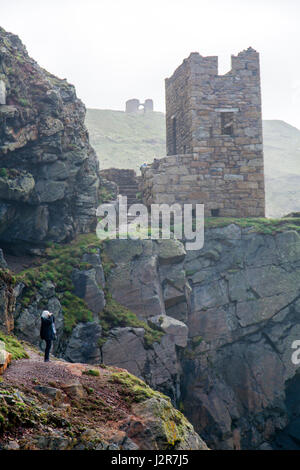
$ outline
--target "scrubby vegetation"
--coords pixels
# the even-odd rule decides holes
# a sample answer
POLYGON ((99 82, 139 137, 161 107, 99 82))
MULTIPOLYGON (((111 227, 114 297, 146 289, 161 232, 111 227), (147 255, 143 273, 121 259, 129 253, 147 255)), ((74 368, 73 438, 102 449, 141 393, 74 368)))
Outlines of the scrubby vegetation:
POLYGON ((112 201, 115 198, 113 193, 109 191, 104 187, 101 187, 100 190, 99 199, 99 203, 104 203, 112 201))
POLYGON ((287 217, 278 219, 258 218, 228 218, 216 217, 214 218, 205 218, 205 227, 207 228, 224 227, 230 224, 235 224, 243 228, 251 228, 254 232, 266 234, 273 234, 279 232, 290 230, 295 230, 300 233, 300 218, 287 217))
POLYGON ((138 378, 131 374, 126 371, 116 372, 111 375, 110 382, 121 385, 118 391, 124 396, 127 397, 127 401, 132 402, 141 402, 154 397, 160 398, 164 398, 165 400, 170 401, 170 398, 152 389, 144 382, 138 378))
POLYGON ((0 341, 3 341, 5 344, 6 351, 12 354, 12 359, 17 360, 15 359, 20 359, 27 358, 28 356, 21 342, 15 337, 11 335, 8 335, 4 334, 0 329, 0 341))
MULTIPOLYGON (((22 299, 22 303, 23 307, 27 307, 36 297, 38 289, 41 288, 44 281, 50 281, 54 283, 58 295, 63 309, 65 334, 70 334, 77 323, 84 322, 93 321, 93 314, 88 308, 85 302, 73 293, 73 284, 71 278, 72 272, 74 268, 83 269, 90 269, 90 265, 81 261, 84 253, 95 253, 101 247, 101 256, 102 264, 105 276, 107 276, 114 265, 108 258, 105 252, 105 244, 97 238, 95 234, 80 235, 76 240, 67 245, 50 245, 46 250, 45 257, 39 259, 37 266, 27 269, 18 274, 17 281, 24 283, 26 287, 22 299)), ((99 314, 103 333, 100 345, 106 341, 106 337, 110 329, 114 327, 124 327, 128 326, 145 329, 145 344, 149 347, 156 341, 160 341, 162 333, 155 330, 150 327, 144 322, 138 319, 136 315, 128 309, 113 300, 111 295, 106 289, 105 294, 107 303, 105 309, 99 314)), ((44 307, 42 299, 39 303, 40 308, 44 307)))
POLYGON ((143 321, 139 320, 135 314, 125 307, 121 305, 113 299, 109 293, 107 295, 107 303, 105 308, 100 314, 100 319, 104 338, 101 340, 105 342, 105 336, 108 334, 109 330, 115 327, 124 327, 128 326, 136 328, 144 328, 145 332, 144 338, 146 346, 150 347, 155 341, 159 342, 163 334, 163 333, 151 328, 148 324, 143 321))
MULTIPOLYGON (((93 317, 92 313, 87 307, 84 301, 73 294, 73 284, 71 278, 72 272, 74 268, 83 269, 88 269, 90 265, 81 262, 83 254, 91 252, 99 247, 101 243, 94 234, 91 234, 78 237, 74 242, 67 245, 56 245, 50 246, 46 249, 45 258, 40 258, 37 266, 25 270, 18 274, 17 280, 24 283, 26 287, 25 292, 22 298, 22 303, 25 308, 33 301, 39 289, 44 281, 52 281, 56 287, 56 291, 61 298, 61 303, 63 308, 65 329, 66 333, 70 333, 74 327, 78 322, 83 322, 92 321, 93 317)), ((42 303, 39 307, 43 308, 42 303)))
MULTIPOLYGON (((226 227, 231 224, 234 224, 242 228, 248 228, 250 232, 256 232, 256 233, 273 235, 279 232, 294 230, 300 233, 300 218, 294 217, 286 217, 278 219, 258 218, 236 218, 214 217, 205 217, 204 226, 205 229, 226 227)), ((183 226, 171 224, 171 238, 177 234, 180 228, 182 234, 184 234, 183 226)), ((194 232, 196 229, 196 221, 194 218, 192 226, 194 232)), ((149 235, 151 235, 151 230, 149 227, 149 235)))
POLYGON ((99 370, 95 369, 88 369, 84 371, 83 370, 83 374, 93 376, 100 376, 100 374, 99 370))
POLYGON ((8 172, 7 169, 2 167, 1 169, 0 167, 0 177, 5 178, 8 176, 8 172))
POLYGON ((50 415, 44 410, 32 404, 29 405, 24 402, 20 393, 12 388, 0 389, 0 434, 14 429, 20 426, 25 427, 35 427, 37 420, 46 423, 51 419, 50 415))

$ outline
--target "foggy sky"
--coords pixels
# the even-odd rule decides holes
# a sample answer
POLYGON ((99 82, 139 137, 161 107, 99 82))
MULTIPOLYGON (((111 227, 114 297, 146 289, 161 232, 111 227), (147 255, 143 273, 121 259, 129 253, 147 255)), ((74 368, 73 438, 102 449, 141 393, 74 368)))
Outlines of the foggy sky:
POLYGON ((219 73, 226 73, 230 68, 230 56, 250 46, 260 52, 264 119, 282 119, 300 129, 300 0, 100 0, 8 0, 0 0, 0 25, 7 30, 19 35, 31 55, 42 67, 74 84, 78 95, 88 107, 107 109, 124 109, 125 101, 130 98, 153 98, 155 110, 164 111, 164 79, 172 74, 174 70, 190 52, 197 51, 204 55, 219 55, 219 73))

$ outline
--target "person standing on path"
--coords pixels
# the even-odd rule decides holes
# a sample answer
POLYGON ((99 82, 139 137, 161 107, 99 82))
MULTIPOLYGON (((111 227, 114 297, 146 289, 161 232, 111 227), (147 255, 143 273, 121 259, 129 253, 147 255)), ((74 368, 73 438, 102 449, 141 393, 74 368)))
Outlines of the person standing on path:
POLYGON ((46 344, 44 360, 44 362, 49 362, 50 350, 51 350, 52 342, 56 337, 55 319, 53 313, 50 312, 46 310, 42 311, 41 322, 40 336, 42 340, 45 340, 46 344))

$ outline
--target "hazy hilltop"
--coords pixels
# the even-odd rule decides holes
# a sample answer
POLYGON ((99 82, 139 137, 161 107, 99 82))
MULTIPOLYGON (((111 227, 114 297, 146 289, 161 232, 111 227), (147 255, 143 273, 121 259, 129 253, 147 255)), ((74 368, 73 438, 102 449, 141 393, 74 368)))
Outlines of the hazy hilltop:
POLYGON ((151 162, 156 155, 161 157, 165 155, 165 114, 158 112, 136 114, 130 114, 120 111, 91 109, 87 109, 86 120, 86 124, 90 134, 90 140, 98 155, 101 165, 101 169, 113 167, 122 168, 129 168, 137 170, 143 162, 151 162))
POLYGON ((300 177, 300 130, 290 125, 283 121, 277 120, 265 120, 263 123, 264 141, 265 163, 265 168, 267 176, 278 177, 285 176, 288 174, 293 175, 298 174, 300 177))
MULTIPOLYGON (((86 124, 89 130, 91 143, 97 152, 102 169, 113 167, 138 169, 143 162, 152 162, 154 157, 161 157, 165 155, 165 115, 159 112, 132 114, 128 114, 122 111, 87 109, 86 124)), ((267 216, 274 217, 279 217, 293 211, 300 211, 300 130, 280 120, 263 120, 266 187, 267 216)))
POLYGON ((266 193, 267 215, 274 217, 284 215, 290 212, 300 210, 300 130, 280 120, 268 120, 263 121, 264 141, 264 151, 266 183, 266 193))

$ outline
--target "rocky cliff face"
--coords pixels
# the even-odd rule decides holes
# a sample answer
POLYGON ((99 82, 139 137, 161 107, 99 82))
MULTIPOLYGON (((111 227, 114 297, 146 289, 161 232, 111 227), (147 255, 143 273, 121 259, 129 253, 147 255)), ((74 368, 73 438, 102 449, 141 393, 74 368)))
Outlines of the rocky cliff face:
POLYGON ((6 32, 0 27, 0 82, 1 86, 0 109, 0 238, 1 246, 7 246, 16 252, 25 251, 35 252, 49 241, 59 242, 69 240, 77 233, 88 232, 95 224, 95 211, 99 197, 99 186, 98 163, 94 152, 89 143, 87 130, 84 125, 85 107, 77 97, 73 86, 47 72, 28 56, 26 49, 17 36, 6 32))
POLYGON ((83 364, 73 364, 57 360, 45 365, 40 356, 32 347, 26 349, 14 338, 0 333, 0 338, 5 340, 8 350, 12 351, 14 361, 1 377, 0 390, 0 450, 144 450, 148 449, 167 450, 206 450, 207 447, 184 416, 172 406, 170 399, 151 389, 143 382, 122 369, 108 368, 104 366, 91 368, 83 364))
MULTIPOLYGON (((43 70, 31 59, 18 38, 0 28, 0 241, 2 246, 16 252, 25 251, 40 255, 35 260, 36 266, 19 273, 15 278, 7 271, 5 262, 0 252, 0 326, 39 346, 40 314, 45 307, 55 313, 58 336, 54 353, 68 361, 122 367, 144 380, 152 387, 168 395, 190 420, 210 447, 220 449, 248 449, 282 447, 299 447, 300 381, 297 366, 292 363, 292 342, 300 339, 300 250, 299 219, 287 220, 285 227, 245 219, 232 224, 206 229, 204 249, 197 251, 186 251, 183 243, 174 240, 154 241, 113 240, 103 244, 93 235, 79 235, 73 243, 56 245, 52 242, 68 241, 80 233, 90 231, 95 223, 95 210, 99 197, 99 181, 98 166, 83 123, 85 109, 72 86, 43 70)), ((134 423, 124 420, 120 436, 114 443, 122 449, 128 436, 138 448, 147 448, 146 438, 134 434, 134 423)), ((64 431, 50 433, 41 444, 33 440, 33 448, 49 448, 60 435, 66 448, 76 448, 78 440, 65 440, 64 431)), ((150 409, 156 409, 159 403, 150 399, 135 410, 139 423, 143 423, 141 412, 151 417, 150 409)), ((164 403, 162 412, 167 413, 160 423, 176 422, 176 416, 170 419, 169 404, 164 403)), ((191 440, 183 438, 184 446, 202 446, 191 430, 191 440)), ((164 442, 159 449, 175 445, 167 427, 164 442)), ((13 400, 20 401, 18 390, 9 390, 13 400)), ((38 417, 41 409, 34 409, 32 417, 38 417)), ((151 430, 147 424, 144 430, 148 437, 151 430)), ((103 445, 109 448, 109 438, 103 445)))
POLYGON ((159 388, 176 390, 175 396, 196 429, 211 447, 219 449, 251 449, 287 445, 286 433, 293 435, 287 439, 296 446, 300 436, 295 422, 291 423, 291 407, 286 401, 288 396, 293 396, 293 419, 299 419, 299 402, 296 397, 299 386, 298 368, 291 361, 293 340, 300 339, 300 237, 298 231, 288 230, 281 232, 258 233, 255 229, 232 224, 225 227, 206 230, 203 250, 186 252, 180 242, 167 241, 158 243, 150 241, 137 242, 111 241, 107 248, 116 264, 109 277, 107 283, 114 297, 151 324, 157 315, 163 317, 157 326, 164 330, 164 325, 174 322, 173 330, 165 331, 164 339, 157 348, 157 356, 145 353, 141 344, 141 333, 123 328, 111 332, 109 339, 102 348, 104 361, 109 364, 120 364, 159 388), (186 336, 185 325, 188 331, 188 342, 186 347, 186 336), (160 374, 154 369, 159 365, 160 374), (278 433, 284 438, 278 441, 278 433))
MULTIPOLYGON (((69 361, 97 364, 101 362, 126 368, 140 378, 146 378, 149 385, 169 395, 175 404, 180 395, 180 366, 177 355, 177 348, 186 347, 188 329, 184 323, 165 315, 160 280, 157 276, 158 259, 162 260, 166 269, 168 263, 180 258, 185 254, 182 245, 172 242, 167 250, 166 244, 124 241, 116 244, 110 243, 104 245, 91 234, 60 248, 48 248, 45 253, 49 259, 40 258, 40 265, 17 274, 15 292, 17 296, 14 312, 15 327, 14 332, 21 338, 37 346, 41 345, 40 334, 40 318, 43 308, 54 312, 58 339, 54 344, 53 353, 69 361), (140 259, 135 275, 144 283, 144 296, 138 302, 143 314, 139 315, 123 306, 128 303, 121 285, 112 284, 111 278, 115 278, 115 271, 128 280, 127 274, 121 270, 130 266, 130 260, 135 257, 140 259), (111 297, 118 291, 123 301, 123 305, 111 297), (104 276, 103 262, 109 281, 109 286, 104 276), (173 251, 169 260, 168 251, 171 247, 173 251), (120 260, 118 266, 114 262, 115 258, 120 260), (147 316, 149 309, 151 314, 147 316)), ((143 288, 143 284, 138 284, 136 288, 136 292, 143 288)))
POLYGON ((16 302, 16 297, 17 293, 14 287, 15 282, 13 277, 7 269, 7 265, 5 260, 4 260, 2 251, 0 248, 0 326, 2 330, 6 333, 12 333, 14 328, 14 318, 16 302))
POLYGON ((191 306, 188 321, 191 340, 182 363, 185 371, 183 398, 186 413, 205 437, 209 436, 209 441, 215 448, 258 448, 272 441, 277 430, 285 427, 289 420, 284 400, 289 379, 297 376, 297 367, 291 360, 293 342, 300 334, 299 322, 300 238, 297 232, 291 231, 270 235, 253 233, 249 230, 232 225, 224 229, 211 230, 206 238, 207 243, 200 253, 188 253, 186 261, 189 281, 192 287, 191 306))
POLYGON ((154 241, 113 240, 101 245, 101 255, 97 254, 95 242, 86 247, 81 246, 82 260, 89 260, 89 266, 71 268, 70 277, 73 281, 73 292, 84 300, 85 309, 89 305, 90 317, 75 322, 67 336, 64 332, 65 324, 70 322, 68 310, 64 310, 64 293, 60 293, 59 282, 43 281, 25 308, 23 302, 28 296, 28 287, 24 288, 18 297, 16 313, 16 331, 32 343, 39 344, 39 319, 43 305, 53 310, 57 318, 59 338, 55 351, 72 362, 104 363, 108 365, 122 367, 144 380, 152 387, 168 395, 180 407, 211 448, 244 449, 285 446, 286 433, 293 433, 295 443, 299 437, 296 424, 291 421, 292 415, 298 419, 297 391, 299 387, 299 376, 291 358, 293 341, 300 338, 299 318, 300 314, 300 239, 296 218, 293 225, 255 228, 249 223, 243 228, 236 224, 206 229, 204 249, 186 252, 183 243, 174 240, 154 241), (101 256, 111 264, 104 279, 101 256), (292 406, 288 397, 292 397, 292 406))

